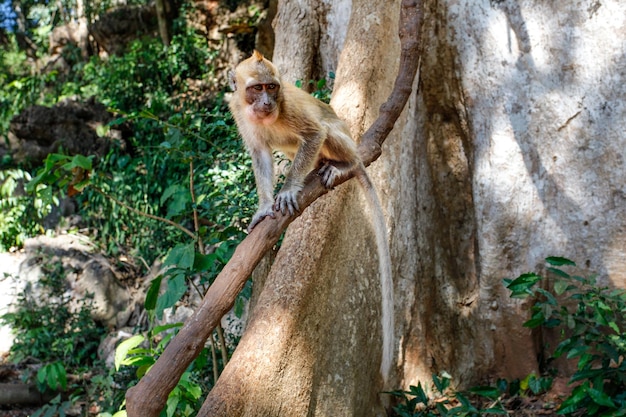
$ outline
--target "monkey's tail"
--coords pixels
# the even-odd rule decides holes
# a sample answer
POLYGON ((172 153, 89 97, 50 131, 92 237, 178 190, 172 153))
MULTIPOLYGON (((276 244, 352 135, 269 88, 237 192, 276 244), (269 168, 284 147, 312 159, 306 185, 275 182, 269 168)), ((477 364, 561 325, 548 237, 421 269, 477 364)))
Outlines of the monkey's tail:
POLYGON ((362 163, 359 170, 358 168, 355 173, 364 192, 367 201, 373 214, 372 220, 375 231, 377 248, 379 259, 379 271, 381 288, 382 304, 382 335, 383 339, 381 364, 380 371, 386 388, 388 382, 394 354, 394 304, 393 285, 390 252, 387 237, 387 230, 384 215, 381 204, 376 191, 362 163))

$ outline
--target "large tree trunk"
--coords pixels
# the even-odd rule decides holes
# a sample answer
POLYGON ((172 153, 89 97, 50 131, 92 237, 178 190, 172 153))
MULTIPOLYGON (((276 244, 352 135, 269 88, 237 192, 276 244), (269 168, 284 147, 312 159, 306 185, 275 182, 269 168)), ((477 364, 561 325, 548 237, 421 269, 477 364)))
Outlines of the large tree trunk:
MULTIPOLYGON (((358 187, 351 181, 316 201, 289 228, 252 313, 252 318, 236 351, 198 416, 365 416, 384 415, 379 392, 383 388, 379 372, 381 352, 380 293, 375 240, 358 187)), ((339 66, 334 102, 338 114, 349 122, 356 138, 378 117, 378 109, 390 94, 398 68, 399 47, 398 32, 399 1, 389 3, 364 1, 353 1, 351 22, 339 66), (357 65, 364 60, 393 63, 383 72, 372 65, 357 65), (369 16, 377 16, 367 29, 361 24, 369 16), (374 78, 378 81, 368 85, 361 80, 374 78), (381 40, 376 42, 368 40, 370 36, 381 40), (383 36, 386 30, 395 36, 383 36)), ((279 45, 287 39, 297 37, 294 32, 276 32, 275 62, 289 62, 291 50, 280 51, 279 45)), ((291 80, 300 78, 310 65, 298 60, 286 67, 280 67, 291 80)))
POLYGON ((421 67, 421 91, 409 105, 403 140, 387 149, 383 157, 397 166, 387 174, 394 198, 390 217, 395 228, 392 239, 398 246, 396 265, 403 270, 396 278, 397 286, 407 288, 405 299, 397 298, 398 313, 411 319, 403 325, 402 368, 405 385, 427 377, 430 372, 446 369, 460 382, 467 385, 488 377, 523 377, 537 368, 537 349, 530 331, 520 326, 528 317, 527 304, 509 299, 501 279, 540 268, 546 255, 568 256, 622 288, 625 273, 624 234, 626 223, 624 150, 626 145, 625 126, 624 46, 626 3, 618 1, 581 1, 576 7, 563 3, 535 1, 427 1, 424 31, 425 50, 421 67))

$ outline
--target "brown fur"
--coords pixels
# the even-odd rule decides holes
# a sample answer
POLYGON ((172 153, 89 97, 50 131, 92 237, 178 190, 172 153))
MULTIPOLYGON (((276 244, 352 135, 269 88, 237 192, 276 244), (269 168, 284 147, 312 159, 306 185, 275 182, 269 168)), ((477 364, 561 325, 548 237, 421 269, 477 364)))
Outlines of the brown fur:
POLYGON ((259 207, 249 226, 250 230, 266 217, 275 217, 275 211, 294 213, 299 210, 297 197, 304 184, 305 177, 316 167, 320 167, 318 173, 324 186, 331 188, 337 178, 354 171, 365 193, 368 203, 374 212, 373 219, 379 258, 382 300, 383 356, 381 363, 381 373, 387 385, 394 350, 393 284, 391 274, 391 266, 385 221, 380 202, 362 163, 358 156, 356 146, 345 123, 339 119, 331 107, 291 84, 283 83, 276 67, 255 50, 253 55, 239 64, 231 76, 231 86, 235 92, 229 105, 240 132, 251 155, 259 199, 259 207), (282 151, 293 162, 280 191, 274 200, 273 193, 274 183, 272 150, 282 151))

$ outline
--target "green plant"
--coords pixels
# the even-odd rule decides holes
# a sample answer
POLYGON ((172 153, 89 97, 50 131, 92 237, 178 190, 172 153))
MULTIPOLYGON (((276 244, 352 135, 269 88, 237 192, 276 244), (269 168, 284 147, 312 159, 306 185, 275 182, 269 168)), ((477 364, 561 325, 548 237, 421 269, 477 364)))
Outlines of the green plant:
POLYGON ((94 56, 83 68, 82 95, 86 96, 95 95, 105 104, 125 112, 132 112, 147 108, 158 114, 171 111, 170 104, 177 104, 175 98, 188 89, 187 79, 203 79, 212 73, 211 69, 207 64, 216 52, 208 49, 200 36, 185 27, 186 33, 179 33, 174 36, 169 47, 165 47, 157 38, 145 38, 132 42, 125 54, 111 56, 106 61, 94 56))
MULTIPOLYGON (((156 361, 165 348, 167 344, 175 334, 175 330, 181 327, 183 323, 175 323, 167 325, 158 326, 148 331, 146 336, 139 334, 133 336, 119 344, 116 350, 115 361, 115 368, 119 371, 123 366, 134 367, 137 378, 141 378, 156 361)), ((170 392, 164 412, 166 417, 194 415, 201 405, 203 392, 207 392, 210 385, 206 375, 210 374, 210 368, 216 365, 207 360, 209 351, 205 348, 181 377, 176 387, 170 392)))
POLYGON ((0 251, 6 251, 13 247, 21 247, 26 239, 43 231, 41 223, 45 216, 50 213, 52 206, 58 204, 58 197, 46 194, 43 188, 40 196, 34 198, 24 193, 24 185, 32 179, 28 172, 18 169, 0 171, 0 251))
POLYGON ((417 386, 410 386, 408 391, 398 390, 390 392, 390 394, 401 399, 401 403, 393 408, 399 417, 475 417, 491 415, 508 415, 500 402, 501 393, 498 389, 490 387, 478 387, 469 391, 473 394, 488 399, 491 404, 486 409, 474 405, 466 395, 460 392, 456 392, 451 389, 451 377, 447 372, 443 372, 439 375, 433 374, 432 379, 431 396, 426 391, 422 386, 420 381, 417 386))
MULTIPOLYGON (((311 95, 316 98, 326 103, 329 103, 331 96, 332 92, 332 88, 328 84, 326 78, 322 78, 317 81, 311 80, 310 79, 308 83, 312 90, 311 95)), ((297 80, 295 84, 298 88, 302 88, 303 84, 302 80, 297 80)), ((328 78, 333 82, 335 78, 335 74, 331 71, 328 78)))
MULTIPOLYGON (((65 271, 61 263, 57 261, 47 262, 43 256, 41 268, 43 274, 36 286, 28 283, 20 294, 12 312, 2 315, 0 320, 11 327, 16 335, 11 350, 12 361, 18 362, 28 357, 34 358, 44 363, 61 362, 65 368, 76 369, 93 364, 96 359, 96 351, 105 329, 96 324, 91 317, 92 304, 90 300, 79 301, 77 307, 72 307, 65 286, 65 271)), ((61 376, 61 372, 56 365, 46 371, 49 376, 61 376)))
POLYGON ((33 413, 30 417, 50 417, 54 416, 65 417, 69 415, 67 412, 78 399, 74 397, 68 400, 63 400, 60 394, 59 394, 38 410, 33 413))
POLYGON ((558 329, 562 339, 552 352, 552 358, 564 357, 576 361, 577 369, 570 379, 570 384, 576 385, 571 394, 559 407, 559 414, 572 415, 580 413, 590 416, 611 416, 626 415, 626 336, 625 332, 626 292, 598 285, 594 276, 589 278, 567 273, 577 265, 569 259, 558 257, 546 258, 549 279, 534 273, 525 273, 514 279, 504 279, 506 286, 511 292, 511 297, 518 298, 532 297, 534 301, 531 311, 531 318, 524 323, 524 327, 535 328, 541 327, 558 329), (551 287, 552 293, 541 286, 551 287))
POLYGON ((44 392, 47 390, 67 390, 67 374, 63 363, 59 361, 55 361, 44 365, 38 370, 36 378, 37 386, 40 392, 44 392))
POLYGON ((10 312, 0 317, 0 321, 10 326, 16 335, 10 353, 12 362, 19 363, 26 359, 38 361, 42 364, 34 375, 26 373, 25 378, 33 381, 41 392, 58 391, 69 394, 69 398, 58 396, 40 409, 32 416, 64 416, 69 408, 78 402, 84 402, 99 398, 100 393, 89 393, 85 388, 85 382, 81 382, 83 374, 88 372, 97 376, 100 365, 97 359, 97 349, 106 330, 93 321, 90 314, 93 308, 91 300, 73 301, 69 298, 65 279, 66 271, 62 263, 41 255, 39 261, 42 274, 37 282, 26 285, 23 291, 19 293, 17 302, 10 312), (76 382, 69 382, 68 374, 77 375, 76 382))

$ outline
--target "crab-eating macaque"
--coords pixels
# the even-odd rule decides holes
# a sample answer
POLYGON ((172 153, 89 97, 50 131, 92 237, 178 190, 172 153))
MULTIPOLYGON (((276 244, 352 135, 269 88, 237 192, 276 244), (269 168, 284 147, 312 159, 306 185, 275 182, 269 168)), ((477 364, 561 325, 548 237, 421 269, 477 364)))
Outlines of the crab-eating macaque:
POLYGON ((230 84, 234 93, 229 105, 239 130, 251 155, 259 202, 259 206, 249 225, 249 231, 266 217, 274 218, 277 212, 293 214, 299 210, 297 198, 306 177, 316 167, 322 183, 327 188, 332 187, 336 179, 353 172, 361 185, 372 212, 378 252, 382 299, 382 329, 383 339, 381 373, 386 386, 393 358, 394 339, 393 288, 390 257, 385 220, 377 194, 361 160, 358 155, 356 145, 350 135, 347 125, 340 119, 329 105, 318 100, 294 85, 283 82, 277 68, 258 51, 254 51, 253 55, 239 64, 230 74, 230 84), (283 152, 292 162, 281 189, 274 199, 274 149, 283 152))

